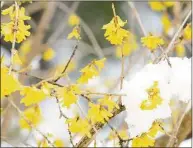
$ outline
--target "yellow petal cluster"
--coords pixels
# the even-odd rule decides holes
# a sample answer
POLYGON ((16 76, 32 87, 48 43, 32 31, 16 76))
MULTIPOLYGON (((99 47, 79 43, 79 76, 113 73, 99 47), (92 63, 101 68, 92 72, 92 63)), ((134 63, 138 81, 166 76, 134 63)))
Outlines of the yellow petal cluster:
POLYGON ((104 62, 106 61, 106 58, 104 58, 100 60, 94 60, 82 69, 81 69, 80 73, 81 71, 82 74, 78 80, 76 81, 79 83, 84 84, 82 83, 87 83, 89 79, 93 78, 94 76, 98 76, 101 71, 102 70, 104 66, 104 62))
POLYGON ((77 117, 70 119, 69 119, 65 122, 69 124, 69 130, 73 133, 80 133, 81 135, 85 135, 90 138, 91 137, 90 130, 92 128, 88 121, 85 119, 83 119, 77 117))
POLYGON ((15 76, 14 77, 13 73, 9 74, 9 69, 7 67, 3 66, 1 66, 1 100, 4 96, 9 95, 14 92, 18 90, 21 90, 22 88, 22 86, 15 76))
POLYGON ((190 23, 188 24, 187 25, 184 30, 183 35, 184 39, 189 40, 191 41, 192 37, 192 28, 190 23))
POLYGON ((20 117, 20 119, 19 123, 21 128, 24 129, 31 129, 31 126, 29 125, 32 125, 32 127, 36 127, 40 122, 42 118, 41 113, 40 107, 38 106, 35 106, 28 108, 25 110, 24 109, 23 116, 20 117))
POLYGON ((108 112, 109 110, 110 112, 113 111, 114 107, 115 108, 119 109, 119 106, 114 102, 116 101, 113 101, 111 96, 103 96, 105 97, 100 99, 97 101, 101 104, 100 105, 108 108, 108 112))
POLYGON ((105 120, 109 120, 110 119, 108 118, 113 116, 114 115, 99 104, 97 104, 89 103, 88 117, 91 121, 93 124, 97 122, 105 123, 105 120))
POLYGON ((56 89, 58 97, 61 98, 62 98, 62 102, 65 107, 69 108, 71 104, 75 104, 76 103, 78 98, 78 94, 80 94, 80 91, 77 85, 73 84, 75 85, 71 85, 69 86, 56 89))
POLYGON ((72 26, 79 25, 80 23, 80 19, 77 15, 73 14, 71 14, 68 20, 68 23, 72 26))
POLYGON ((164 2, 158 1, 160 2, 149 2, 149 4, 152 10, 157 11, 161 11, 165 10, 170 7, 174 6, 175 2, 168 2, 162 1, 164 2))
POLYGON ((69 32, 67 39, 72 39, 73 37, 77 39, 78 40, 82 39, 81 38, 80 35, 80 29, 77 25, 76 28, 75 26, 70 34, 69 32))
POLYGON ((55 56, 55 51, 51 48, 49 48, 44 52, 42 57, 44 61, 48 61, 52 60, 55 56))
POLYGON ((186 53, 186 51, 183 43, 178 43, 175 48, 175 49, 177 56, 182 57, 184 57, 186 53))
POLYGON ((153 85, 154 86, 151 86, 148 90, 147 88, 148 98, 149 99, 142 101, 141 106, 140 106, 142 110, 152 110, 156 108, 157 108, 157 106, 161 104, 163 100, 160 96, 160 91, 158 87, 158 83, 156 80, 153 85))
POLYGON ((21 100, 20 103, 24 103, 26 105, 24 106, 29 106, 35 104, 36 104, 44 100, 44 98, 45 100, 47 95, 40 89, 38 89, 34 87, 25 87, 21 92, 20 90, 20 94, 24 96, 21 100))
POLYGON ((143 133, 142 135, 137 137, 132 140, 132 147, 153 147, 155 143, 155 136, 156 136, 158 132, 164 132, 159 122, 154 122, 152 125, 152 126, 147 133, 143 133))
POLYGON ((1 26, 1 33, 4 37, 4 40, 7 42, 13 42, 14 40, 14 33, 15 35, 15 39, 17 43, 19 43, 24 40, 26 40, 26 36, 27 38, 30 34, 30 32, 28 30, 31 28, 30 25, 25 25, 24 20, 28 20, 32 19, 30 17, 25 15, 25 8, 18 9, 18 12, 15 10, 13 5, 8 8, 2 11, 2 14, 5 15, 9 14, 10 18, 11 21, 7 23, 2 23, 1 26), (18 17, 16 20, 16 13, 18 13, 18 17))
POLYGON ((119 16, 115 16, 110 22, 111 23, 106 24, 101 28, 106 30, 104 35, 107 40, 112 44, 114 45, 118 45, 122 44, 123 39, 128 36, 128 31, 122 28, 127 22, 126 20, 124 23, 124 20, 123 22, 119 16))
POLYGON ((129 34, 123 41, 123 43, 116 48, 116 56, 120 58, 122 57, 122 53, 123 51, 123 56, 129 56, 132 52, 136 50, 138 46, 135 38, 130 32, 129 34))
POLYGON ((160 37, 154 36, 150 34, 151 35, 145 36, 147 37, 143 37, 142 36, 141 41, 144 47, 146 47, 152 52, 154 52, 157 47, 158 49, 159 44, 160 46, 163 45, 164 45, 164 40, 160 37))
POLYGON ((171 20, 169 18, 168 14, 165 13, 162 17, 161 20, 163 25, 164 33, 168 34, 168 33, 170 30, 172 26, 171 20))

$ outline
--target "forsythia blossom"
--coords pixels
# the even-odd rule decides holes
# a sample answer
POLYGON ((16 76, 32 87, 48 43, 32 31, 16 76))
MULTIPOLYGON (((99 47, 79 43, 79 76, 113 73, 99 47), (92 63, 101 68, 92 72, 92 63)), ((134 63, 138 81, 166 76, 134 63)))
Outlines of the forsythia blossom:
POLYGON ((11 21, 8 23, 2 23, 1 28, 1 32, 3 36, 4 34, 4 39, 7 43, 8 41, 13 42, 14 40, 18 43, 19 43, 27 38, 26 37, 30 35, 30 32, 28 30, 31 28, 30 25, 25 25, 24 20, 28 20, 32 19, 30 17, 25 15, 25 8, 22 7, 20 10, 18 6, 17 10, 15 5, 15 9, 14 11, 14 6, 10 6, 10 7, 2 11, 2 14, 5 15, 9 14, 11 21), (15 33, 15 37, 14 35, 15 33))
POLYGON ((44 59, 42 60, 49 61, 54 58, 55 54, 55 52, 52 48, 48 48, 43 54, 42 58, 44 59))
POLYGON ((164 2, 149 2, 149 4, 152 10, 157 11, 162 11, 168 8, 169 7, 170 7, 174 6, 175 2, 168 2, 162 1, 164 2))
POLYGON ((123 52, 123 56, 128 56, 134 51, 135 51, 138 46, 134 35, 130 33, 128 33, 128 35, 123 41, 123 43, 116 48, 116 56, 120 58, 122 56, 122 52, 123 52))
POLYGON ((87 83, 89 79, 90 79, 95 76, 98 76, 100 72, 103 68, 104 67, 104 63, 106 60, 106 58, 104 58, 100 60, 94 60, 85 67, 80 71, 82 74, 78 80, 76 81, 79 83, 84 84, 82 83, 87 83))
POLYGON ((154 36, 150 34, 151 35, 149 35, 145 37, 141 38, 141 42, 144 44, 142 45, 146 47, 152 52, 154 52, 156 48, 160 45, 164 45, 164 40, 160 37, 154 36))
POLYGON ((192 33, 192 29, 191 24, 187 24, 187 26, 185 27, 183 35, 186 40, 191 40, 192 38, 191 37, 192 33))
POLYGON ((73 14, 71 14, 68 20, 68 22, 71 26, 78 25, 79 25, 80 21, 80 19, 77 15, 73 14))
POLYGON ((76 28, 75 26, 70 34, 69 32, 67 39, 70 39, 74 37, 75 38, 78 40, 80 40, 81 39, 80 34, 80 29, 77 25, 76 28))
POLYGON ((18 90, 21 90, 22 88, 22 86, 15 76, 11 73, 10 75, 9 73, 9 69, 6 67, 2 65, 1 66, 1 100, 4 96, 9 95, 14 92, 18 90))
POLYGON ((147 133, 143 133, 141 136, 137 137, 132 140, 132 147, 153 147, 155 143, 155 136, 156 136, 158 132, 164 132, 162 128, 158 122, 154 122, 152 125, 152 126, 147 133))
POLYGON ((128 31, 122 28, 127 22, 126 20, 125 22, 121 20, 121 18, 117 15, 115 14, 115 10, 114 5, 112 5, 113 13, 114 11, 114 16, 112 20, 110 21, 111 22, 105 25, 103 25, 102 29, 105 29, 106 31, 104 35, 108 41, 110 41, 111 44, 118 45, 122 44, 123 39, 128 36, 128 31))
POLYGON ((23 116, 20 117, 20 122, 19 120, 20 126, 21 128, 26 129, 30 129, 37 126, 40 122, 41 120, 41 111, 39 106, 35 106, 28 108, 25 110, 24 109, 23 116), (32 126, 32 127, 30 126, 31 124, 32 126))
POLYGON ((191 99, 191 59, 183 58, 169 58, 170 64, 171 62, 172 67, 169 66, 166 60, 162 61, 158 64, 148 64, 139 72, 128 82, 124 80, 122 93, 126 93, 128 96, 122 96, 122 103, 126 106, 127 114, 126 121, 129 127, 130 137, 134 137, 148 131, 154 121, 158 119, 164 119, 171 116, 171 111, 169 105, 171 99, 178 99, 184 102, 186 102, 191 99), (148 105, 152 106, 147 109, 148 105), (148 93, 146 92, 148 88, 148 93))

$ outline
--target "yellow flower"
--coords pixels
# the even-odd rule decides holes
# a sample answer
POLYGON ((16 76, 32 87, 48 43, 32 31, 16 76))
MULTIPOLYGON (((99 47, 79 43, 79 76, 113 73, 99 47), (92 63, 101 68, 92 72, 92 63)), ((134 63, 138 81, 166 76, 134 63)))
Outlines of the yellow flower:
POLYGON ((147 136, 154 137, 156 136, 158 132, 164 132, 163 128, 161 127, 161 123, 157 122, 154 122, 152 125, 152 126, 149 130, 147 134, 149 135, 147 136))
POLYGON ((137 137, 132 140, 132 147, 153 147, 155 143, 155 136, 156 136, 158 132, 164 132, 164 131, 160 125, 162 123, 156 122, 155 121, 152 125, 152 126, 147 133, 144 133, 137 137))
POLYGON ((74 37, 78 40, 79 40, 81 39, 80 34, 80 28, 76 26, 76 28, 75 26, 70 34, 69 32, 67 39, 70 39, 74 37))
POLYGON ((123 41, 122 45, 118 46, 116 49, 116 56, 120 58, 121 56, 122 58, 122 51, 124 56, 128 56, 134 51, 135 51, 138 46, 137 47, 137 43, 135 37, 130 33, 131 34, 127 36, 123 41))
POLYGON ((26 39, 26 37, 30 35, 30 32, 28 30, 31 28, 30 25, 26 25, 24 24, 24 20, 28 20, 32 19, 30 17, 25 15, 25 8, 18 9, 18 17, 16 21, 16 10, 13 11, 14 6, 12 6, 7 9, 6 9, 1 13, 4 15, 9 14, 10 16, 11 21, 8 23, 2 23, 1 26, 1 33, 4 37, 4 40, 7 42, 13 42, 14 40, 14 34, 16 34, 15 39, 17 43, 19 43, 24 40, 26 39))
POLYGON ((71 14, 68 20, 68 22, 71 26, 78 25, 80 22, 80 20, 78 16, 74 14, 71 14))
POLYGON ((175 2, 162 2, 158 1, 160 2, 149 2, 149 4, 152 10, 157 11, 162 11, 168 8, 169 7, 170 7, 174 6, 175 2))
POLYGON ((119 106, 114 102, 110 96, 103 96, 105 97, 100 99, 97 101, 101 104, 99 105, 105 106, 109 109, 107 110, 111 112, 112 111, 114 111, 112 110, 116 107, 118 110, 119 108, 119 106))
POLYGON ((78 80, 76 81, 79 83, 84 84, 82 83, 87 83, 89 79, 90 79, 95 76, 98 76, 100 72, 104 66, 104 62, 106 61, 106 58, 104 58, 100 60, 94 60, 86 66, 83 68, 82 68, 80 72, 82 73, 82 74, 78 80))
POLYGON ((24 96, 21 100, 20 103, 24 103, 26 105, 24 106, 29 106, 33 104, 36 104, 44 100, 45 98, 46 100, 46 94, 41 90, 34 87, 25 87, 21 92, 20 90, 20 94, 24 96))
POLYGON ((183 35, 186 40, 191 40, 192 38, 192 30, 190 22, 189 25, 188 23, 186 27, 185 27, 183 35))
POLYGON ((88 111, 88 117, 91 121, 93 123, 100 122, 105 123, 105 120, 109 120, 110 119, 108 118, 113 116, 113 114, 102 107, 101 105, 97 104, 89 103, 89 107, 90 107, 88 111))
POLYGON ((127 140, 129 138, 128 134, 126 130, 120 130, 122 131, 118 131, 119 136, 123 139, 121 140, 127 140))
POLYGON ((146 134, 143 134, 139 137, 137 137, 132 140, 132 147, 153 147, 155 142, 155 140, 151 138, 146 134))
POLYGON ((22 62, 22 63, 26 63, 27 61, 27 54, 31 51, 32 45, 31 39, 30 41, 29 39, 23 42, 22 43, 19 49, 19 55, 22 62))
POLYGON ((166 13, 162 16, 161 20, 163 25, 164 31, 167 35, 172 26, 171 22, 167 14, 166 13))
POLYGON ((144 47, 147 47, 151 52, 155 52, 153 51, 160 45, 164 45, 164 40, 160 37, 155 36, 151 35, 147 35, 149 36, 143 37, 141 38, 141 42, 142 42, 144 47))
MULTIPOLYGON (((28 30, 31 28, 30 25, 26 25, 25 26, 24 21, 20 20, 18 21, 18 25, 16 33, 16 42, 19 43, 24 40, 26 40, 26 37, 30 35, 30 32, 28 30)), ((14 22, 12 21, 8 23, 2 23, 1 28, 1 33, 4 37, 4 40, 7 42, 13 42, 14 38, 14 22)))
POLYGON ((9 95, 14 92, 18 90, 21 90, 22 89, 22 85, 20 83, 11 72, 10 76, 9 73, 9 69, 7 67, 3 67, 2 65, 1 70, 1 100, 4 96, 9 95))
POLYGON ((161 104, 163 100, 160 96, 160 91, 158 87, 158 83, 156 80, 153 85, 154 86, 151 86, 148 90, 147 88, 148 98, 147 100, 142 101, 141 105, 141 109, 144 110, 152 110, 156 108, 157 106, 161 104))
MULTIPOLYGON (((25 15, 25 9, 26 8, 22 7, 18 10, 18 20, 29 20, 32 18, 30 17, 25 15)), ((11 20, 15 21, 16 13, 16 11, 14 12, 10 15, 11 20)))
POLYGON ((80 94, 80 91, 77 85, 71 85, 69 86, 56 89, 58 97, 63 99, 62 101, 64 106, 68 108, 69 108, 71 104, 75 104, 77 102, 78 96, 76 95, 80 94))
POLYGON ((66 123, 69 124, 69 130, 73 133, 79 133, 83 135, 85 135, 90 138, 91 137, 90 130, 92 128, 88 121, 85 119, 83 119, 76 117, 75 118, 69 119, 66 120, 66 123))
POLYGON ((55 147, 64 147, 65 146, 63 141, 60 139, 56 139, 54 142, 55 147))
POLYGON ((51 48, 49 48, 44 52, 42 57, 44 61, 49 61, 55 57, 55 51, 51 48))
POLYGON ((34 106, 29 108, 28 107, 25 111, 24 109, 23 115, 24 117, 21 116, 20 119, 19 123, 21 128, 24 129, 31 129, 31 125, 30 127, 31 124, 33 127, 36 127, 40 122, 42 118, 41 115, 41 111, 39 107, 40 106, 34 106), (30 123, 30 125, 29 124, 30 123))
POLYGON ((175 48, 177 56, 181 57, 185 56, 186 51, 184 45, 182 43, 178 43, 180 44, 177 44, 175 48))
POLYGON ((166 9, 164 8, 166 8, 162 2, 149 2, 149 4, 152 10, 157 11, 161 11, 166 9))
POLYGON ((116 16, 110 21, 111 22, 105 25, 103 25, 102 29, 105 29, 106 31, 104 35, 108 41, 110 41, 111 44, 118 45, 122 44, 123 39, 128 36, 128 31, 120 27, 123 27, 125 25, 127 21, 123 22, 119 16, 116 16))
POLYGON ((14 6, 15 5, 12 5, 6 9, 2 10, 2 13, 0 14, 5 15, 9 14, 9 15, 13 14, 14 6))
POLYGON ((165 1, 162 3, 167 7, 171 7, 175 5, 175 2, 167 1, 169 2, 165 1))

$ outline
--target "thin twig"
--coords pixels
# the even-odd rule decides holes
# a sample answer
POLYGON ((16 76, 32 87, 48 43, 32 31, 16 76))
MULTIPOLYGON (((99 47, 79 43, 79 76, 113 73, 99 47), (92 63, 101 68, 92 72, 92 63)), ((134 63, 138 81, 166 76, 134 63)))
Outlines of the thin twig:
POLYGON ((8 100, 11 104, 17 111, 26 122, 30 127, 38 132, 41 136, 45 138, 48 143, 53 147, 56 147, 54 145, 49 139, 46 135, 43 135, 45 134, 41 132, 41 131, 31 124, 31 122, 24 116, 22 112, 11 99, 8 99, 8 100))
POLYGON ((13 35, 13 39, 11 51, 11 64, 9 70, 9 75, 11 73, 13 66, 13 60, 15 53, 16 55, 15 48, 16 38, 16 34, 18 30, 18 17, 19 13, 18 15, 19 11, 19 6, 15 0, 15 17, 14 22, 13 35))
POLYGON ((4 3, 4 1, 1 1, 1 9, 3 7, 4 3))
MULTIPOLYGON (((91 138, 90 138, 86 136, 82 137, 78 143, 77 142, 76 147, 86 147, 93 141, 96 134, 95 130, 93 128, 90 130, 91 136, 91 138)), ((120 107, 119 109, 115 108, 112 113, 113 115, 109 120, 113 118, 120 113, 125 110, 125 106, 120 105, 119 107, 120 107)), ((94 125, 97 130, 101 129, 106 123, 99 123, 101 122, 97 123, 94 125)))
POLYGON ((176 139, 177 141, 176 136, 179 130, 181 124, 187 112, 190 108, 191 104, 191 99, 187 104, 184 110, 177 123, 172 133, 172 136, 171 136, 167 145, 167 147, 173 147, 175 143, 175 141, 176 139))
POLYGON ((100 95, 98 96, 102 95, 103 97, 103 95, 112 96, 126 96, 126 94, 122 94, 110 93, 94 92, 85 92, 84 94, 84 92, 81 94, 86 95, 100 95))
POLYGON ((172 39, 164 53, 160 54, 162 55, 158 57, 152 62, 155 64, 161 61, 165 56, 166 55, 172 50, 176 40, 180 34, 183 28, 183 27, 191 15, 192 11, 190 10, 187 15, 183 22, 182 23, 172 39))
MULTIPOLYGON (((63 71, 62 72, 63 75, 66 71, 70 63, 75 55, 76 51, 77 51, 78 47, 79 40, 77 40, 77 44, 76 44, 72 53, 63 71)), ((58 76, 54 81, 53 79, 53 82, 57 82, 62 76, 58 76)))
MULTIPOLYGON (((91 29, 90 28, 82 18, 81 19, 79 15, 80 20, 81 24, 81 25, 83 28, 88 37, 92 44, 94 49, 96 52, 99 58, 105 57, 104 56, 103 52, 96 39, 91 29)), ((67 13, 71 12, 70 8, 67 7, 64 3, 60 2, 56 3, 58 4, 58 8, 62 9, 61 10, 66 12, 67 13)), ((76 13, 75 14, 78 16, 76 13)))
MULTIPOLYGON (((64 118, 67 120, 68 118, 63 112, 59 103, 59 101, 57 97, 56 98, 56 99, 60 113, 60 117, 59 118, 63 117, 64 118)), ((67 128, 70 138, 70 142, 74 148, 75 146, 72 139, 73 139, 72 136, 72 134, 70 130, 69 129, 69 123, 67 123, 68 128, 67 128)))
POLYGON ((138 22, 138 24, 139 24, 142 31, 145 37, 146 35, 147 37, 147 33, 143 25, 138 12, 134 4, 133 3, 133 2, 128 1, 128 4, 131 8, 138 22))
MULTIPOLYGON (((50 45, 54 43, 61 34, 63 31, 68 25, 67 23, 64 23, 64 20, 62 20, 55 31, 54 32, 48 39, 47 41, 48 45, 50 45)), ((75 10, 78 8, 80 1, 77 1, 73 3, 71 8, 70 8, 72 13, 77 11, 75 10)), ((65 19, 68 19, 68 14, 69 16, 70 12, 69 10, 68 12, 65 16, 65 19)))

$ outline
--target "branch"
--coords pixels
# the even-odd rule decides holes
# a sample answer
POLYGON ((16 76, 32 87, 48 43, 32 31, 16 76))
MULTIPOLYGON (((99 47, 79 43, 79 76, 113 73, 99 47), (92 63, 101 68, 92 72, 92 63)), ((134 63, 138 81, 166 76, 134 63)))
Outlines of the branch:
MULTIPOLYGON (((90 28, 82 18, 81 19, 79 15, 79 17, 81 22, 81 26, 82 26, 84 30, 92 44, 94 49, 96 52, 99 58, 105 57, 104 56, 103 52, 96 39, 91 29, 90 28)), ((58 8, 59 8, 63 11, 67 13, 71 12, 71 11, 64 3, 60 2, 56 3, 58 4, 58 8)), ((75 14, 78 16, 76 13, 75 14)))
POLYGON ((180 117, 180 118, 175 126, 175 127, 172 133, 172 136, 171 136, 167 145, 167 147, 173 147, 175 145, 176 141, 175 142, 176 138, 175 138, 177 134, 179 131, 179 129, 184 118, 186 114, 190 107, 191 103, 191 101, 189 101, 187 105, 186 106, 186 107, 183 112, 181 116, 180 117))
POLYGON ((24 116, 22 112, 11 99, 8 99, 11 104, 17 111, 26 122, 31 128, 36 130, 41 136, 45 138, 48 143, 53 147, 55 147, 53 143, 50 141, 46 135, 43 135, 45 134, 41 132, 41 131, 31 124, 31 122, 24 116))
MULTIPOLYGON (((190 110, 184 117, 184 118, 179 128, 178 132, 176 136, 177 139, 176 146, 179 146, 181 142, 185 140, 188 136, 190 133, 191 135, 192 128, 190 128, 192 125, 192 110, 190 110)), ((165 135, 161 137, 156 140, 155 147, 166 147, 167 144, 169 139, 168 135, 165 135)))
MULTIPOLYGON (((95 130, 94 129, 93 127, 90 131, 91 135, 91 138, 89 138, 86 136, 82 137, 80 141, 76 144, 76 147, 87 147, 93 140, 96 134, 95 130)), ((117 109, 116 108, 114 109, 112 114, 114 115, 109 119, 109 120, 113 118, 120 113, 125 110, 125 106, 120 105, 119 107, 121 108, 117 109)), ((106 123, 96 123, 94 126, 96 130, 98 130, 102 128, 105 124, 106 123)))
POLYGON ((161 58, 165 57, 165 55, 166 55, 172 50, 176 40, 178 37, 183 28, 183 27, 191 15, 192 12, 191 9, 182 23, 177 31, 171 41, 164 53, 160 54, 162 55, 158 57, 153 61, 154 64, 158 63, 163 59, 161 58))
POLYGON ((138 24, 139 24, 142 31, 145 37, 146 35, 147 37, 147 33, 142 23, 138 12, 134 4, 132 3, 134 2, 128 2, 128 4, 131 8, 138 22, 138 24))
MULTIPOLYGON (((75 55, 76 51, 77 51, 78 47, 79 40, 77 40, 77 44, 76 44, 72 53, 63 71, 62 72, 63 75, 66 71, 70 63, 75 55)), ((52 81, 55 82, 56 82, 63 76, 59 75, 61 76, 57 76, 59 77, 52 81)))

